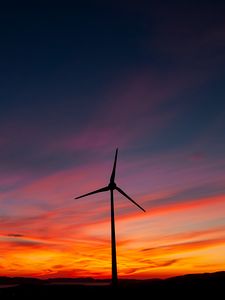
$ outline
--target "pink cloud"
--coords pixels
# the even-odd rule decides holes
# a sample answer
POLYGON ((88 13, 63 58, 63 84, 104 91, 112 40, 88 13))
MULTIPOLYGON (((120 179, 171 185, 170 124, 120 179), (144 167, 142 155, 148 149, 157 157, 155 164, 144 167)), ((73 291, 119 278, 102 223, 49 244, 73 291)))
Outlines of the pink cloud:
POLYGON ((164 110, 160 109, 162 104, 169 103, 176 97, 181 95, 188 89, 197 85, 196 79, 199 79, 199 74, 185 73, 186 74, 175 73, 168 77, 161 74, 154 71, 148 73, 141 70, 139 70, 133 74, 126 75, 116 82, 112 83, 102 96, 105 100, 101 106, 96 108, 92 115, 83 128, 73 134, 67 133, 64 137, 60 137, 57 141, 46 142, 46 148, 50 151, 64 150, 69 151, 94 149, 101 149, 108 152, 117 147, 122 148, 127 147, 142 139, 147 137, 149 139, 171 124, 176 116, 182 108, 182 103, 175 108, 173 104, 164 110))

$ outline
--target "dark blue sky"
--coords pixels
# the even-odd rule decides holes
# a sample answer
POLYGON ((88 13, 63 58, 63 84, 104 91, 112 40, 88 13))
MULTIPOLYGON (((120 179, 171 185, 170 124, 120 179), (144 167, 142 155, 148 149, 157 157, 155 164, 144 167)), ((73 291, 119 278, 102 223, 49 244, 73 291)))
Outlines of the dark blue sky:
POLYGON ((31 3, 26 5, 14 4, 2 7, 0 21, 1 45, 0 66, 1 78, 0 143, 1 147, 0 160, 3 174, 25 173, 36 177, 69 168, 89 161, 91 152, 101 161, 103 152, 106 159, 117 146, 123 149, 125 154, 131 157, 145 157, 158 154, 181 153, 192 156, 192 153, 201 153, 214 159, 223 157, 224 148, 225 114, 224 87, 225 71, 225 23, 224 19, 225 5, 220 1, 206 1, 202 3, 178 1, 171 2, 163 1, 118 1, 109 2, 99 1, 53 4, 47 1, 44 5, 31 3))

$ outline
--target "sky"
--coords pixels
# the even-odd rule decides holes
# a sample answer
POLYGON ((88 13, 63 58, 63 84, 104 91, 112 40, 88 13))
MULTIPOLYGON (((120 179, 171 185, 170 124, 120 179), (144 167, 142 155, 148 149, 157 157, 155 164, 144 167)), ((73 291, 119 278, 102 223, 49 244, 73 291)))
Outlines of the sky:
POLYGON ((75 200, 74 197, 102 187, 108 184, 116 148, 119 147, 116 181, 121 188, 145 209, 145 214, 115 190, 115 207, 118 273, 119 278, 163 278, 190 273, 217 272, 225 269, 225 134, 225 18, 225 3, 221 1, 121 1, 80 1, 53 3, 47 1, 38 3, 1 5, 0 14, 0 193, 0 276, 28 276, 41 278, 64 277, 80 277, 111 278, 110 219, 110 193, 103 193, 75 200))

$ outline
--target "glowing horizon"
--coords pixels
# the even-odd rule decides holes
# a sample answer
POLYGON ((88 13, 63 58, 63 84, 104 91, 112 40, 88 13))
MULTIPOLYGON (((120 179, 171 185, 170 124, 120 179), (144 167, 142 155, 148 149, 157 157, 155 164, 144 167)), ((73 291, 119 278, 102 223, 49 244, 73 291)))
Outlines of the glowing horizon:
MULTIPOLYGON (((51 193, 51 199, 38 200, 44 205, 50 206, 54 203, 56 207, 45 214, 39 209, 26 204, 21 210, 17 209, 12 217, 1 219, 1 229, 0 243, 2 256, 0 276, 27 276, 43 278, 60 277, 83 277, 110 278, 111 274, 110 215, 109 194, 105 193, 90 196, 84 199, 74 200, 72 196, 75 196, 73 182, 75 181, 84 183, 83 174, 79 177, 74 170, 70 170, 30 183, 15 193, 9 192, 5 194, 5 199, 19 194, 24 199, 28 199, 39 191, 43 191, 40 196, 51 193), (71 192, 71 198, 62 196, 67 195, 71 192), (67 198, 66 203, 61 201, 67 198)), ((156 192, 133 196, 147 209, 146 213, 141 213, 130 203, 115 191, 118 270, 119 278, 147 278, 158 277, 163 278, 188 273, 211 272, 223 270, 223 255, 225 248, 225 241, 224 237, 225 225, 223 214, 225 207, 225 193, 195 198, 189 196, 182 200, 176 197, 182 194, 179 187, 176 191, 174 188, 163 192, 156 192)), ((90 170, 89 175, 93 174, 96 181, 97 168, 96 172, 90 170)), ((134 191, 135 181, 139 174, 135 174, 134 184, 130 185, 134 191)), ((78 194, 83 189, 83 185, 78 184, 78 194)), ((120 164, 117 171, 120 175, 120 164)))

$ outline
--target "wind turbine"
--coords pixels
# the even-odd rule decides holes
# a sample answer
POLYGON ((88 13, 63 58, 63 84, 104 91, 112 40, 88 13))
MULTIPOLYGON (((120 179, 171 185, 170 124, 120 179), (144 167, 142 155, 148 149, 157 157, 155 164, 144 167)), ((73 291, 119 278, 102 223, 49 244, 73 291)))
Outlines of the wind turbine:
POLYGON ((75 198, 76 199, 77 199, 88 196, 94 194, 102 192, 110 191, 111 199, 111 246, 112 266, 112 284, 113 286, 117 286, 118 279, 117 274, 117 268, 116 249, 116 245, 115 228, 114 207, 114 195, 113 191, 116 190, 124 196, 139 208, 143 211, 145 212, 145 210, 137 203, 131 198, 120 188, 116 185, 115 180, 116 166, 117 162, 117 158, 118 148, 116 150, 114 162, 112 171, 109 183, 108 185, 104 187, 88 193, 82 195, 75 198))

